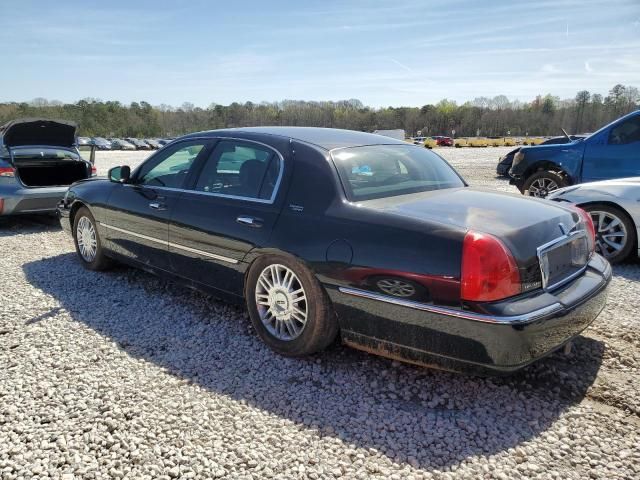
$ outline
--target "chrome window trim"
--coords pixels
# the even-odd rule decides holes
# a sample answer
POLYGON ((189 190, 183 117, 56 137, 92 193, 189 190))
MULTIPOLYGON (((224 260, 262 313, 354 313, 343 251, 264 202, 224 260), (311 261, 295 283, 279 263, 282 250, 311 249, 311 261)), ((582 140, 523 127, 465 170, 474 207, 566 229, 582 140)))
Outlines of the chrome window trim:
POLYGON ((163 240, 153 237, 141 234, 135 232, 110 225, 103 222, 97 222, 101 226, 116 231, 163 245, 167 247, 171 247, 203 256, 227 262, 228 263, 237 264, 238 260, 204 251, 190 247, 163 240))
MULTIPOLYGON (((124 184, 126 185, 142 187, 154 189, 165 190, 187 193, 193 193, 201 195, 205 195, 223 198, 233 199, 265 204, 274 204, 280 188, 284 170, 284 158, 280 151, 269 145, 259 141, 234 137, 213 137, 191 137, 170 143, 174 145, 179 142, 185 141, 198 140, 220 141, 229 140, 251 143, 264 147, 272 151, 276 154, 279 161, 279 172, 270 198, 266 199, 233 195, 211 192, 207 192, 190 189, 157 186, 141 184, 124 184)), ((151 157, 146 161, 150 161, 151 157)), ((140 167, 144 164, 146 160, 140 167)))
POLYGON ((564 245, 580 237, 586 237, 586 230, 574 230, 542 245, 537 248, 537 256, 541 274, 542 283, 542 287, 545 291, 549 291, 559 287, 569 282, 582 274, 586 271, 590 258, 588 258, 586 264, 577 271, 565 278, 553 284, 549 285, 548 280, 549 275, 545 268, 542 260, 542 256, 549 251, 564 245))
POLYGON ((364 290, 347 287, 339 287, 338 290, 343 293, 354 296, 378 301, 413 309, 437 314, 486 323, 497 324, 512 324, 529 323, 561 311, 565 308, 559 302, 525 314, 509 316, 497 316, 484 314, 444 307, 437 306, 409 300, 400 299, 364 290))

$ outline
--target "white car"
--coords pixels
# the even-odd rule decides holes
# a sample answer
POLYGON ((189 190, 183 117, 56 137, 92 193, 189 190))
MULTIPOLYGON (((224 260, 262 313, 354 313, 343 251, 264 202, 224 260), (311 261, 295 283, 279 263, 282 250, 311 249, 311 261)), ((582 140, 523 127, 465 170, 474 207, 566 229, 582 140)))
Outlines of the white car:
POLYGON ((640 177, 625 178, 587 183, 567 187, 557 190, 548 195, 547 199, 562 202, 569 202, 578 206, 589 212, 592 218, 596 233, 596 250, 613 264, 623 261, 632 254, 640 255, 638 240, 640 236, 640 177))

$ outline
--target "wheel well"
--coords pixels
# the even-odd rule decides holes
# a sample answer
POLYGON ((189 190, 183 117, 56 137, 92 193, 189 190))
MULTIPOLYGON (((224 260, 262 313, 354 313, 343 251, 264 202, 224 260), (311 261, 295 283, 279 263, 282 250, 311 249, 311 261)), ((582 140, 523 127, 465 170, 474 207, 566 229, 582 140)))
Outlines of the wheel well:
POLYGON ((541 161, 536 163, 528 168, 523 176, 526 179, 532 175, 540 171, 549 171, 557 173, 561 175, 566 179, 568 184, 571 184, 570 177, 564 170, 555 163, 550 161, 541 161))
POLYGON ((73 230, 74 221, 75 217, 76 214, 79 209, 86 206, 85 204, 79 201, 76 201, 72 206, 71 211, 70 209, 69 219, 71 230, 73 230))

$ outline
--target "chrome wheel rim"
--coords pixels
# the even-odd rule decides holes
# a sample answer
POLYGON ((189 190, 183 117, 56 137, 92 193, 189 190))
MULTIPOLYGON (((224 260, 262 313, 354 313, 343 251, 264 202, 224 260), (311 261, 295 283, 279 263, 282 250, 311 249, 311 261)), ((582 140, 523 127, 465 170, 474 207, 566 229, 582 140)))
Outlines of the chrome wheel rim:
POLYGON ((532 196, 542 198, 546 197, 549 193, 559 188, 558 184, 554 180, 547 178, 538 178, 532 182, 528 189, 529 195, 532 196))
POLYGON ((615 215, 609 212, 595 210, 590 212, 591 217, 595 228, 596 236, 596 251, 600 254, 607 258, 613 257, 625 247, 628 238, 628 234, 625 226, 621 219, 615 215))
POLYGON ((398 279, 390 279, 385 279, 379 280, 376 284, 379 289, 385 293, 395 296, 400 297, 410 297, 416 294, 415 288, 413 285, 405 281, 398 279))
POLYGON ((308 312, 308 305, 305 291, 299 279, 292 270, 282 264, 273 264, 266 267, 259 276, 256 289, 255 298, 258 312, 263 325, 271 335, 280 340, 285 341, 293 340, 301 335, 307 322, 308 312))
POLYGON ((86 217, 82 217, 78 222, 76 233, 76 237, 79 251, 82 258, 87 262, 91 262, 95 259, 97 251, 97 237, 95 229, 91 221, 86 217))

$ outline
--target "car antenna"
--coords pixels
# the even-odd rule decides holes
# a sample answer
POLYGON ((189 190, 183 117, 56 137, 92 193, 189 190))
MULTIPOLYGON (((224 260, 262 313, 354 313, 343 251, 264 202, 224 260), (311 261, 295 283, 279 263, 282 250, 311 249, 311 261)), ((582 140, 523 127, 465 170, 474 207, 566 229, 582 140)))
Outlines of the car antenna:
POLYGON ((562 131, 569 141, 569 142, 573 141, 570 136, 566 131, 565 129, 561 127, 561 129, 562 131))

